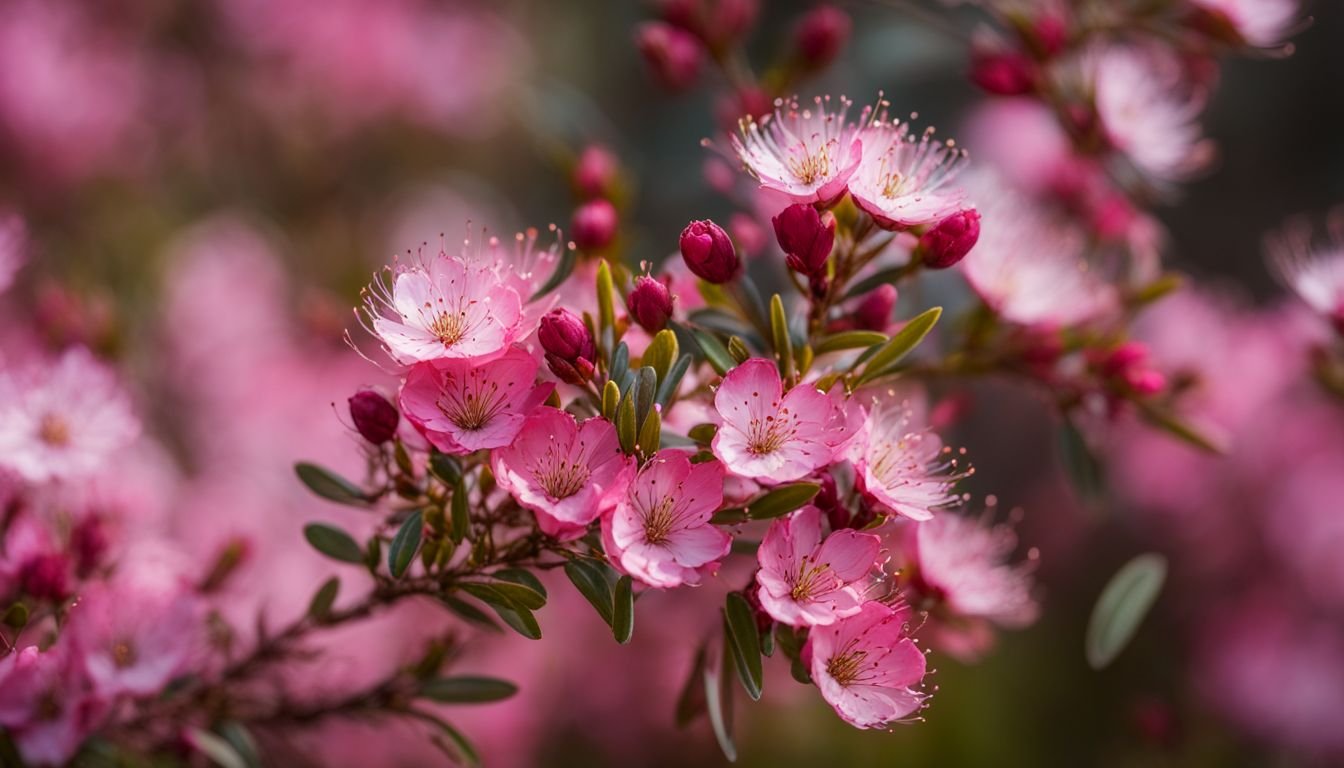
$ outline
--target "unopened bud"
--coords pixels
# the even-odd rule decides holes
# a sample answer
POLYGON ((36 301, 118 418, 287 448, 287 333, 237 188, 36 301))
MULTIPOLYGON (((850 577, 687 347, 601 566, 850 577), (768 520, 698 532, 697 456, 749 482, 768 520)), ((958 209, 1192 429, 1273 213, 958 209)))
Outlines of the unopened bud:
POLYGON ((585 147, 579 156, 574 167, 572 180, 575 189, 583 199, 590 199, 608 196, 615 185, 619 172, 619 163, 614 154, 601 145, 592 144, 585 147))
POLYGON ((381 394, 371 389, 363 389, 348 399, 351 417, 357 430, 364 439, 373 444, 380 445, 392 439, 396 434, 400 417, 396 407, 381 394))
POLYGON ((20 587, 24 593, 38 599, 60 602, 70 596, 69 581, 69 562, 65 555, 58 553, 46 553, 37 555, 27 560, 20 569, 19 574, 20 587))
POLYGON ((618 221, 616 209, 610 202, 604 199, 596 199, 583 204, 574 213, 571 224, 571 236, 577 248, 583 251, 598 251, 609 245, 615 237, 618 221))
POLYGON ((967 255, 977 242, 980 231, 980 215, 975 209, 971 208, 960 211, 945 218, 921 236, 917 249, 922 265, 930 269, 945 269, 957 264, 967 255))
POLYGON ((540 322, 538 333, 538 339, 544 351, 549 368, 561 380, 571 384, 580 385, 592 378, 596 351, 594 340, 589 330, 582 320, 567 309, 555 309, 544 316, 540 322))
POLYGON ((721 284, 731 281, 738 275, 741 264, 730 237, 720 226, 709 220, 691 222, 681 233, 679 245, 682 256, 689 269, 696 275, 710 283, 721 284))
POLYGON ((848 14, 832 5, 822 5, 815 8, 802 17, 795 31, 795 47, 800 60, 808 69, 820 69, 830 64, 839 54, 847 43, 851 33, 852 23, 848 14))
POLYGON ((636 32, 636 43, 642 55, 656 78, 665 87, 673 91, 683 90, 694 84, 698 78, 702 59, 702 48, 698 39, 690 33, 666 23, 650 22, 639 26, 636 32))
POLYGON ((642 275, 636 278, 627 302, 630 313, 639 325, 650 333, 656 333, 665 327, 673 311, 673 298, 667 285, 662 281, 648 275, 642 275))
POLYGON ((1015 51, 987 50, 973 53, 970 78, 974 84, 991 94, 1005 96, 1025 95, 1034 91, 1036 80, 1036 68, 1033 62, 1023 54, 1015 51))
POLYGON ((853 313, 855 325, 858 329, 880 332, 885 332, 891 323, 891 319, 898 297, 897 289, 892 285, 888 283, 874 289, 864 296, 855 308, 853 313))
POLYGON ((790 269, 808 276, 825 275, 827 262, 832 250, 836 227, 835 217, 829 211, 822 215, 811 204, 795 204, 786 208, 772 219, 777 241, 786 255, 786 262, 790 269))

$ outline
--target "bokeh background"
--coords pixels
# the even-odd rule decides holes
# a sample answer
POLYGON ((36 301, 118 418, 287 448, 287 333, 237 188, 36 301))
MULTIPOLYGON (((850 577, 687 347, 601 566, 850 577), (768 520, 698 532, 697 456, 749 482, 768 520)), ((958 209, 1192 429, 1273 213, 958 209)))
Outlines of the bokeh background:
MULTIPOLYGON (((575 153, 591 141, 611 147, 626 171, 620 249, 628 264, 665 259, 688 219, 727 216, 735 209, 705 183, 703 137, 719 136, 723 124, 713 88, 672 96, 654 87, 632 40, 632 28, 651 14, 642 3, 587 0, 544 2, 221 0, 132 0, 116 4, 7 0, 0 7, 0 201, 28 220, 31 256, 8 297, 7 316, 36 319, 39 345, 88 344, 118 362, 137 395, 173 489, 158 518, 206 552, 222 537, 242 533, 255 543, 237 612, 299 610, 330 567, 297 551, 304 521, 339 514, 304 497, 289 468, 300 457, 348 467, 357 458, 333 404, 384 375, 343 345, 359 289, 391 254, 483 225, 497 233, 567 221, 575 203, 567 174, 575 153)), ((1169 591, 1125 655, 1102 673, 1088 669, 1082 647, 1088 612, 1109 575, 1135 552, 1161 548, 1179 564, 1182 552, 1156 519, 1139 514, 1123 492, 1081 505, 1057 466, 1052 415, 1032 393, 990 382, 975 391, 995 407, 975 409, 954 432, 979 467, 974 489, 1024 511, 1020 538, 1041 550, 1042 619, 1028 630, 1003 635, 994 654, 973 667, 937 658, 937 693, 924 723, 885 733, 857 732, 835 719, 821 700, 774 668, 763 703, 739 708, 741 765, 1311 765, 1331 762, 1329 747, 1228 716, 1200 684, 1189 609, 1217 594, 1169 591)), ((1344 6, 1317 1, 1290 57, 1239 58, 1227 64, 1204 121, 1220 152, 1218 162, 1157 213, 1169 231, 1168 264, 1249 307, 1278 305, 1283 293, 1265 267, 1262 237, 1292 216, 1321 214, 1344 198, 1344 6)), ((699 628, 713 621, 718 594, 642 601, 636 643, 614 646, 585 606, 558 601, 540 614, 549 638, 533 646, 516 638, 467 651, 461 666, 509 671, 524 687, 517 701, 463 715, 463 726, 500 765, 683 765, 722 761, 703 721, 678 731, 671 713, 699 628)), ((845 93, 862 104, 878 92, 950 136, 984 97, 965 77, 974 9, 930 3, 846 2, 855 34, 839 61, 802 93, 845 93)), ((348 738, 349 752, 414 763, 407 727, 332 725, 319 738, 348 738)), ((753 54, 772 56, 810 3, 768 0, 753 38, 753 54)), ((388 658, 408 649, 383 624, 332 650, 336 670, 361 669, 352 645, 388 658)), ((1300 717, 1344 732, 1343 709, 1307 710, 1300 717)), ((1318 687, 1344 680, 1344 657, 1319 669, 1318 687)), ((1259 694, 1273 703, 1283 679, 1270 671, 1259 694)), ((1340 629, 1338 603, 1310 618, 1340 629)), ((929 290, 955 304, 955 286, 935 281, 929 290)), ((1266 355, 1245 360, 1250 369, 1279 364, 1266 355)), ((1312 502, 1344 516, 1339 497, 1312 502)), ((1320 709, 1339 699, 1337 691, 1315 695, 1320 709)))

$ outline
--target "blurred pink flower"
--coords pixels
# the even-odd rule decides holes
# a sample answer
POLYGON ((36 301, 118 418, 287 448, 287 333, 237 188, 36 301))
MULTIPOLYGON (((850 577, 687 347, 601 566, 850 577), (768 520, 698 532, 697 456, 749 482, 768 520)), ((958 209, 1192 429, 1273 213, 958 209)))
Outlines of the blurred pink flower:
POLYGON ((4 293, 11 285, 16 274, 22 266, 27 256, 27 229, 24 220, 15 213, 0 211, 0 294, 4 293))
POLYGON ((1316 313, 1332 322, 1337 331, 1344 333, 1344 229, 1338 217, 1332 223, 1332 241, 1327 245, 1314 245, 1309 227, 1293 225, 1269 239, 1269 260, 1271 266, 1285 284, 1316 313))
POLYGON ((830 97, 818 97, 811 106, 802 106, 797 101, 779 102, 774 113, 760 120, 745 119, 738 134, 731 136, 733 148, 750 173, 765 187, 784 193, 792 202, 829 204, 844 195, 847 184, 859 166, 863 150, 858 127, 847 122, 846 115, 852 103, 842 96, 833 112, 830 97))
POLYGON ((432 363, 419 363, 410 370, 400 396, 401 409, 406 416, 434 446, 445 453, 463 455, 479 450, 503 447, 513 442, 528 415, 548 397, 553 388, 551 384, 536 385, 537 362, 534 356, 515 346, 498 359, 474 366, 465 361, 448 359, 432 363))
POLYGON ((824 626, 859 612, 865 600, 868 574, 872 571, 881 545, 878 537, 848 529, 834 531, 823 540, 821 536, 821 512, 816 506, 808 505, 787 517, 773 520, 756 554, 761 568, 755 577, 760 586, 759 599, 766 613, 777 621, 794 626, 824 626))
POLYGON ((0 725, 7 728, 24 760, 33 765, 63 765, 76 753, 107 710, 107 702, 90 694, 81 667, 67 643, 59 642, 42 652, 35 646, 26 647, 0 659, 0 725))
POLYGON ((893 608, 871 600, 856 614, 828 626, 812 628, 803 656, 810 659, 811 674, 823 697, 844 720, 859 728, 881 728, 910 716, 923 708, 927 696, 917 689, 925 674, 926 662, 924 655, 909 636, 908 625, 913 615, 908 607, 893 608))
POLYGON ((1281 45, 1286 37, 1292 32, 1300 10, 1298 0, 1190 0, 1191 5, 1206 14, 1212 15, 1215 25, 1227 25, 1241 41, 1255 47, 1267 48, 1281 45))

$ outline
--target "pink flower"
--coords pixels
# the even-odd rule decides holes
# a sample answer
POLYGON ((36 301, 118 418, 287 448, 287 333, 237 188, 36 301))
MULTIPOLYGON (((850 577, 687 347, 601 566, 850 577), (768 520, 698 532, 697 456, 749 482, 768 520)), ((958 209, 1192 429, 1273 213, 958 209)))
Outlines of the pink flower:
POLYGON ((836 531, 821 540, 821 512, 816 506, 808 505, 787 517, 773 521, 758 550, 759 569, 755 578, 760 586, 759 598, 763 608, 775 620, 794 626, 823 626, 858 613, 864 604, 867 574, 873 569, 880 547, 880 539, 875 535, 859 533, 850 529, 836 531))
POLYGON ((33 765, 63 765, 75 754, 106 711, 106 702, 91 695, 81 667, 67 643, 59 642, 44 652, 29 646, 0 659, 0 725, 7 729, 24 760, 33 765))
POLYGON ((863 151, 856 127, 847 123, 844 117, 853 102, 841 97, 838 110, 831 112, 830 97, 818 97, 811 108, 800 106, 797 101, 777 102, 775 113, 758 122, 750 118, 742 120, 740 134, 732 136, 732 146, 750 174, 759 180, 762 187, 784 193, 795 203, 833 203, 845 193, 847 183, 858 167, 863 151))
POLYGON ((536 358, 515 346, 498 359, 475 366, 463 360, 446 360, 435 363, 420 363, 411 368, 400 396, 401 410, 431 444, 445 453, 463 455, 479 450, 504 447, 513 442, 528 415, 550 395, 553 384, 535 384, 538 365, 536 358))
POLYGON ((709 522, 723 501, 724 468, 717 460, 692 464, 684 451, 664 450, 659 452, 641 469, 612 515, 604 518, 603 532, 608 554, 620 568, 651 586, 665 588, 698 583, 704 570, 711 568, 728 553, 732 537, 709 522))
POLYGON ((938 435, 929 431, 910 431, 910 412, 894 413, 879 404, 873 408, 851 450, 856 472, 856 487, 872 500, 891 513, 922 521, 932 519, 934 510, 957 503, 961 499, 953 490, 954 483, 972 471, 956 473, 957 460, 946 458, 952 451, 944 448, 938 435))
POLYGON ((1297 17, 1299 10, 1299 0, 1191 0, 1192 4, 1210 17, 1216 27, 1225 27, 1231 30, 1236 39, 1252 46, 1266 48, 1275 47, 1283 43, 1297 17))
POLYGON ((0 294, 4 293, 12 283, 15 275, 22 265, 26 256, 27 230, 24 220, 12 213, 0 211, 0 294))
POLYGON ((758 358, 745 361, 726 375, 716 392, 714 402, 721 425, 712 442, 712 451, 731 472, 746 478, 778 483, 797 480, 832 462, 837 452, 852 435, 854 427, 839 397, 822 393, 810 384, 800 384, 785 393, 776 364, 768 360, 758 358))
POLYGON ((32 482, 43 482, 54 478, 91 475, 138 436, 139 426, 126 395, 120 388, 112 372, 98 362, 83 347, 69 350, 50 368, 21 374, 7 384, 0 380, 0 391, 8 390, 0 405, 0 468, 6 467, 32 482))
POLYGON ((1270 264, 1285 285, 1315 312, 1331 320, 1340 331, 1344 333, 1344 225, 1344 219, 1331 222, 1334 227, 1334 239, 1330 245, 1314 247, 1310 230, 1303 226, 1292 226, 1269 241, 1270 264))
POLYGON ((859 728, 880 728, 908 717, 923 707, 927 696, 915 688, 925 676, 926 658, 907 633, 912 613, 908 607, 893 608, 871 600, 856 614, 830 625, 812 628, 803 658, 809 659, 811 674, 823 697, 844 720, 859 728))
POLYGON ((859 134, 863 149, 862 161, 849 183, 849 190, 856 205, 869 214, 880 226, 890 229, 903 229, 935 223, 959 211, 965 204, 965 192, 951 184, 963 166, 967 154, 950 142, 934 141, 932 128, 926 129, 918 139, 911 135, 909 123, 888 119, 884 104, 874 118, 859 134))
POLYGON ((535 512, 544 530, 549 525, 552 531, 587 525, 613 508, 626 490, 633 464, 621 451, 614 426, 602 418, 591 418, 580 424, 569 413, 543 405, 535 410, 524 422, 517 438, 512 445, 496 450, 492 455, 492 467, 499 485, 511 494, 522 506, 535 512))

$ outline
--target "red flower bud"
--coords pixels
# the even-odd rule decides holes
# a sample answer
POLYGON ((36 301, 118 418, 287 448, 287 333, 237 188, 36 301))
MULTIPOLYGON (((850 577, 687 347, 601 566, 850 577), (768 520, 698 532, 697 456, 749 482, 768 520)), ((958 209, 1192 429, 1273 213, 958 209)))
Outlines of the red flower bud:
POLYGON ((586 146, 579 156, 574 167, 572 181, 577 192, 585 199, 604 197, 608 195, 614 186, 619 174, 619 166, 617 158, 605 147, 594 144, 586 146))
POLYGON ((618 221, 616 209, 610 202, 604 199, 596 199, 582 205, 574 213, 571 224, 571 236, 577 248, 583 251, 598 251, 609 245, 615 237, 618 221))
POLYGON ((665 283, 648 275, 641 275, 635 279, 633 287, 629 295, 627 304, 630 312, 638 324, 650 333, 656 333, 664 328, 673 311, 673 297, 665 283))
POLYGON ((1022 95, 1030 93, 1035 89, 1036 71, 1035 65, 1025 56, 1015 51, 996 51, 979 51, 973 53, 970 77, 973 83, 991 94, 1006 96, 1022 95))
POLYGON ((921 236, 917 249, 922 263, 928 269, 943 269, 951 267, 963 259, 970 251, 978 240, 980 229, 980 216, 976 210, 972 208, 960 211, 945 218, 921 236))
POLYGON ((828 259, 833 246, 836 224, 834 216, 828 212, 822 215, 811 204, 795 204, 786 208, 772 219, 778 243, 786 255, 786 262, 791 269, 807 276, 824 275, 828 259))
POLYGON ((386 442, 395 436, 399 423, 400 416, 395 406, 382 395, 371 389, 363 389, 348 399, 348 403, 352 419, 357 430, 363 438, 376 446, 386 442))
POLYGON ((639 26, 636 31, 636 43, 642 55, 655 76, 663 86, 673 91, 683 90, 694 84, 698 78, 702 56, 702 48, 697 38, 682 29, 660 22, 649 22, 639 26))
POLYGON ((680 251, 689 269, 699 277, 711 283, 722 284, 730 281, 736 277, 741 267, 741 263, 730 237, 721 227, 709 220, 691 222, 682 232, 680 238, 680 251))
POLYGON ((551 371, 564 382, 578 385, 592 378, 596 348, 590 331, 580 318, 567 309, 555 309, 545 315, 539 323, 538 338, 545 353, 545 358, 551 371))
POLYGON ((847 43, 851 33, 852 23, 849 15, 834 6, 820 5, 803 16, 795 30, 795 47, 799 58, 808 69, 820 69, 831 63, 839 54, 847 43))
POLYGON ((884 284, 866 294, 854 309, 853 317, 857 329, 884 332, 888 329, 898 296, 897 288, 890 284, 884 284))
POLYGON ((55 602, 61 602, 70 596, 69 573, 69 562, 62 553, 47 553, 34 556, 26 561, 19 569, 18 580, 23 592, 35 598, 55 602))

